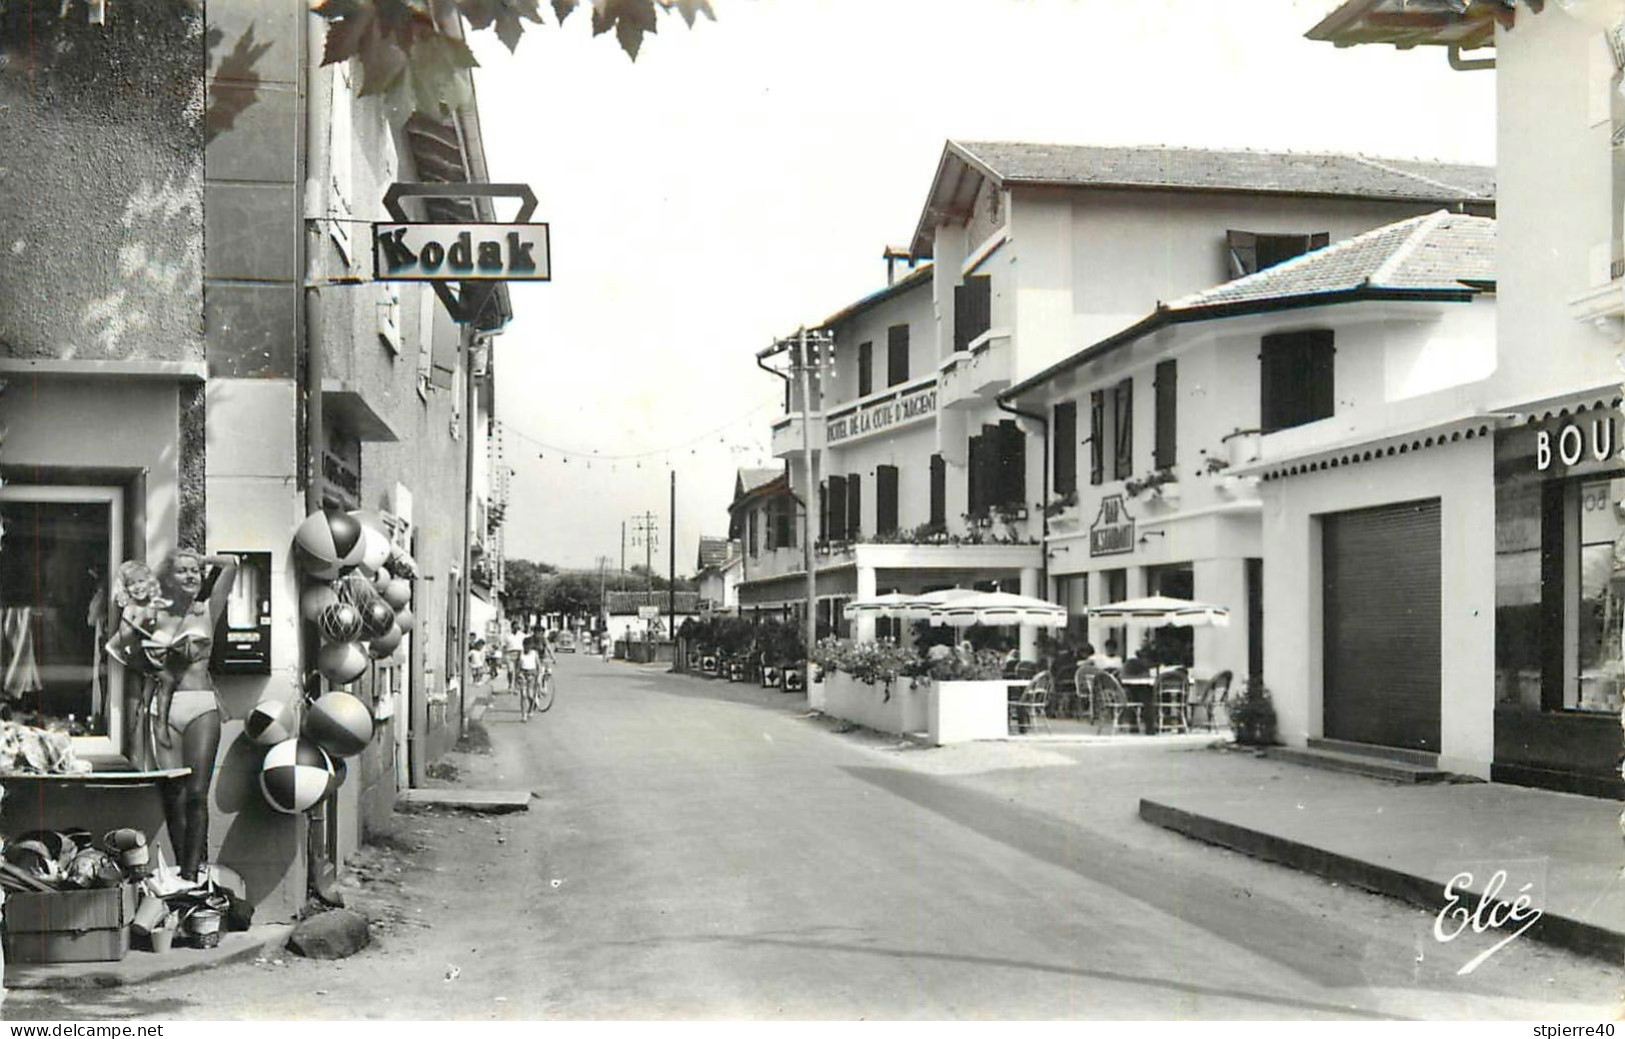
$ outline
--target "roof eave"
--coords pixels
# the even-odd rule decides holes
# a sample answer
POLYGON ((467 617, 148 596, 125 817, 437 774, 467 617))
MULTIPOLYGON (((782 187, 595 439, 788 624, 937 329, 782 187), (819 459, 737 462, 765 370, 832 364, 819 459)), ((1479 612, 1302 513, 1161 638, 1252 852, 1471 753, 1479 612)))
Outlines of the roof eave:
POLYGON ((1161 307, 1135 324, 1072 355, 998 394, 1000 401, 1013 401, 1063 373, 1097 359, 1171 325, 1356 302, 1379 301, 1424 302, 1468 302, 1487 290, 1465 285, 1458 289, 1411 289, 1364 285, 1328 291, 1180 308, 1161 307))
MULTIPOLYGON (((1419 45, 1450 46, 1465 50, 1494 46, 1494 31, 1497 22, 1511 29, 1515 15, 1513 0, 1464 0, 1461 10, 1432 8, 1409 11, 1380 11, 1389 0, 1347 0, 1304 34, 1306 38, 1343 47, 1365 44, 1389 44, 1405 50, 1419 45)), ((1544 0, 1526 0, 1538 14, 1544 0)))

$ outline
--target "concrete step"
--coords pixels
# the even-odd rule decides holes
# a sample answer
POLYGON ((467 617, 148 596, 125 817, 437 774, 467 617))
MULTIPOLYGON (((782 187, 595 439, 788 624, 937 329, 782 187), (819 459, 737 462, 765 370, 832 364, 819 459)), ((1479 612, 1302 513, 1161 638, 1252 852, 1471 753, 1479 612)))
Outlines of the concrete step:
POLYGON ((532 793, 527 790, 481 790, 457 788, 415 788, 401 791, 396 800, 397 809, 409 810, 420 807, 442 808, 489 814, 500 814, 519 811, 528 811, 532 793))
POLYGON ((1438 753, 1411 749, 1368 744, 1327 738, 1312 738, 1307 741, 1310 748, 1354 755, 1389 759, 1426 767, 1437 767, 1438 753))
POLYGON ((1452 778, 1452 774, 1433 767, 1380 757, 1316 748, 1269 747, 1264 754, 1270 758, 1329 770, 1368 776, 1400 783, 1425 783, 1446 781, 1452 778))

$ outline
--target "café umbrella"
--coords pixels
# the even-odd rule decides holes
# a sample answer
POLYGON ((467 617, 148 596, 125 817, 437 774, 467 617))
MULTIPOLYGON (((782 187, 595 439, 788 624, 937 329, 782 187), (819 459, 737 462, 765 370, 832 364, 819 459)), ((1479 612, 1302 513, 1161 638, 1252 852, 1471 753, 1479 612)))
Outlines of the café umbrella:
POLYGON ((854 600, 843 606, 843 616, 849 620, 861 617, 892 618, 900 616, 899 611, 903 605, 915 597, 902 593, 888 593, 867 599, 854 600))
POLYGON ((1064 607, 1032 597, 1000 592, 985 592, 958 596, 931 610, 930 619, 934 626, 964 627, 979 624, 988 626, 1017 625, 1057 628, 1066 626, 1068 614, 1064 607))
POLYGON ((1204 603, 1164 596, 1153 596, 1112 603, 1085 609, 1090 619, 1108 623, 1122 623, 1156 627, 1182 627, 1229 626, 1230 616, 1227 608, 1204 603))

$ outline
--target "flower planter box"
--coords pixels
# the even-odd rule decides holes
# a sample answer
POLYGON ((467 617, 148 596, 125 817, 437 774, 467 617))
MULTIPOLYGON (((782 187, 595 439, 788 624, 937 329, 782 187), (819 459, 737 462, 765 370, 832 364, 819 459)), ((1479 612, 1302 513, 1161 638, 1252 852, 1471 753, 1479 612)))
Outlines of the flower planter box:
POLYGON ((982 681, 948 681, 932 683, 928 704, 926 731, 932 744, 937 745, 1005 738, 1009 731, 1008 698, 1009 684, 1001 680, 982 681))
POLYGON ((878 731, 903 734, 925 731, 929 685, 912 688, 910 678, 898 678, 892 682, 889 699, 884 684, 878 683, 873 685, 857 680, 845 672, 833 671, 825 675, 822 712, 878 731))

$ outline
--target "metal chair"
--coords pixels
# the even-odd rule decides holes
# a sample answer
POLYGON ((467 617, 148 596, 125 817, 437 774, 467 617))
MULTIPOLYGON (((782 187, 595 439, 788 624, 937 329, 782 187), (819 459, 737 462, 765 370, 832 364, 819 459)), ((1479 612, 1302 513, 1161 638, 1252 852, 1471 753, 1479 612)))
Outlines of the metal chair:
POLYGON ((1019 733, 1026 733, 1038 721, 1042 722, 1046 731, 1051 731, 1047 717, 1047 709, 1052 685, 1050 672, 1044 671, 1038 673, 1032 680, 1012 696, 1007 697, 1007 707, 1009 711, 1009 719, 1019 733))
POLYGON ((1188 686, 1188 674, 1181 668, 1162 671, 1156 678, 1156 699, 1158 728, 1159 732, 1189 731, 1187 712, 1188 686))
POLYGON ((1075 681, 1075 702, 1079 710, 1070 716, 1081 717, 1086 713, 1087 719, 1092 723, 1096 720, 1098 711, 1097 677, 1102 673, 1091 664, 1084 663, 1077 666, 1075 681))
POLYGON ((1102 726, 1104 716, 1110 715, 1113 735, 1118 732, 1125 714, 1131 717, 1136 728, 1142 728, 1141 710, 1142 704, 1129 700, 1125 689, 1116 677, 1107 672, 1097 672, 1094 677, 1094 686, 1097 698, 1097 712, 1094 722, 1097 730, 1102 726))
POLYGON ((1205 712, 1207 731, 1217 732, 1219 711, 1226 709, 1228 697, 1233 680, 1233 671, 1223 670, 1216 674, 1203 690, 1187 704, 1187 726, 1194 726, 1196 712, 1205 712))

